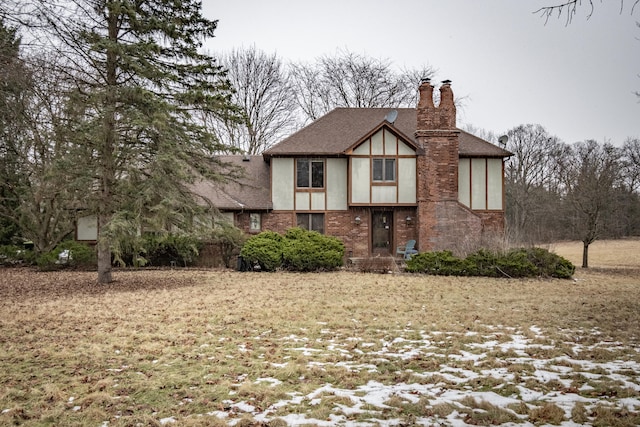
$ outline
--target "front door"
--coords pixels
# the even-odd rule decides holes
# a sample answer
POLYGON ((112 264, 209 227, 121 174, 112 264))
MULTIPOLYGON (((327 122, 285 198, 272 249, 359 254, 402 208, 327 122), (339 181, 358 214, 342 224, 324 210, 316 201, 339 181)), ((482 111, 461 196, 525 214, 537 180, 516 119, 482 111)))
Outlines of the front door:
POLYGON ((393 211, 372 211, 372 255, 392 255, 393 218, 393 211))

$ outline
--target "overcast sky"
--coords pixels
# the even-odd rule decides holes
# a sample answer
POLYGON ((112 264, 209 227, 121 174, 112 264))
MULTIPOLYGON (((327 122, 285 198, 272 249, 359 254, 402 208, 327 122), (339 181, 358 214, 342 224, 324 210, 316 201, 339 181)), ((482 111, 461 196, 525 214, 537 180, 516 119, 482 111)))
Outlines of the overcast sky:
POLYGON ((559 4, 562 0, 446 0, 326 0, 317 2, 274 0, 263 1, 253 0, 216 1, 204 0, 204 11, 207 18, 219 20, 217 36, 206 43, 210 53, 252 46, 269 53, 275 53, 285 61, 312 61, 321 55, 333 55, 340 49, 377 58, 389 59, 398 68, 418 68, 427 64, 437 69, 436 82, 451 78, 455 95, 468 97, 458 116, 458 127, 468 123, 500 134, 520 124, 538 123, 567 143, 590 139, 621 145, 627 137, 640 137, 640 98, 634 94, 640 90, 640 9, 631 14, 631 0, 626 0, 621 13, 619 0, 594 1, 594 11, 590 19, 586 17, 591 8, 585 0, 570 24, 566 25, 566 16, 546 20, 533 12, 543 5, 559 4))

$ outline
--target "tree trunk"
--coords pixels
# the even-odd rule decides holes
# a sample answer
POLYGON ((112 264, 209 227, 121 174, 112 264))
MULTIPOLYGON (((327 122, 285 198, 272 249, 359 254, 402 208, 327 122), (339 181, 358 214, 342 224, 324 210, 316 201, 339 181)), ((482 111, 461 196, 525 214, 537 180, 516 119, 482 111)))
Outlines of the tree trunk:
MULTIPOLYGON (((111 263, 111 255, 109 239, 100 232, 100 234, 97 246, 98 252, 98 284, 107 284, 112 282, 111 263)), ((99 230, 105 230, 108 222, 108 219, 106 215, 100 214, 98 218, 98 226, 99 230)))
MULTIPOLYGON (((102 127, 103 139, 100 149, 100 169, 101 191, 98 212, 99 237, 98 244, 98 283, 107 284, 112 281, 111 268, 111 241, 103 234, 114 212, 112 189, 115 178, 115 165, 114 152, 116 145, 116 112, 117 100, 115 94, 117 86, 117 54, 114 48, 108 48, 106 54, 106 89, 104 103, 104 114, 102 127)), ((117 14, 109 10, 108 21, 108 38, 115 43, 118 33, 117 14)))
POLYGON ((582 268, 588 268, 588 253, 589 243, 585 242, 583 242, 583 249, 582 264, 582 268))

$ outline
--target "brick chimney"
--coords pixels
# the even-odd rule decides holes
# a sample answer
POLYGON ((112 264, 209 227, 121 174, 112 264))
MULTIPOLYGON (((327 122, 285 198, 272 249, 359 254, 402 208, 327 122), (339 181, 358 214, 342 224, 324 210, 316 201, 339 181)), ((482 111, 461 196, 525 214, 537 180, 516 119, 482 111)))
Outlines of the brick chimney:
POLYGON ((446 241, 451 239, 451 222, 456 215, 458 200, 459 131, 456 127, 456 110, 450 81, 445 79, 440 87, 440 103, 436 106, 433 101, 433 88, 429 79, 424 79, 419 86, 420 97, 417 108, 417 129, 415 135, 419 146, 417 162, 418 241, 420 250, 439 250, 446 246, 446 241))
POLYGON ((419 87, 420 96, 417 109, 417 132, 429 130, 443 130, 447 129, 456 130, 456 109, 450 80, 443 81, 440 90, 440 102, 437 108, 434 104, 433 99, 433 92, 434 88, 431 84, 429 79, 423 79, 419 87))

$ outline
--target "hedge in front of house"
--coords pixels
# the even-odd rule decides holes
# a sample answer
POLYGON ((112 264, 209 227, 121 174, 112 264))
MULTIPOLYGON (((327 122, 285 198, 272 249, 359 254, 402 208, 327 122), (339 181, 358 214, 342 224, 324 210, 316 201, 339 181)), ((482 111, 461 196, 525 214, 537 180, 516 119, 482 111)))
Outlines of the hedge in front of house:
POLYGON ((240 253, 243 261, 252 267, 258 265, 261 271, 274 271, 279 268, 303 272, 335 269, 343 264, 344 244, 337 238, 323 235, 314 231, 309 231, 299 228, 291 228, 283 235, 270 231, 266 231, 250 238, 246 241, 240 253))
POLYGON ((426 252, 415 255, 408 261, 406 271, 416 273, 423 273, 435 275, 502 277, 520 278, 525 277, 543 277, 570 278, 575 271, 575 266, 567 260, 542 248, 520 248, 501 253, 496 253, 483 249, 473 253, 463 259, 456 257, 449 251, 426 252))
POLYGON ((247 240, 240 251, 240 255, 245 262, 252 267, 259 265, 261 271, 275 271, 282 263, 282 254, 284 242, 284 238, 278 233, 270 231, 265 231, 252 237, 247 240))
POLYGON ((323 235, 314 231, 309 231, 299 228, 291 228, 284 234, 283 259, 283 267, 289 270, 307 272, 312 271, 331 270, 342 266, 345 249, 342 241, 335 237, 323 235))

